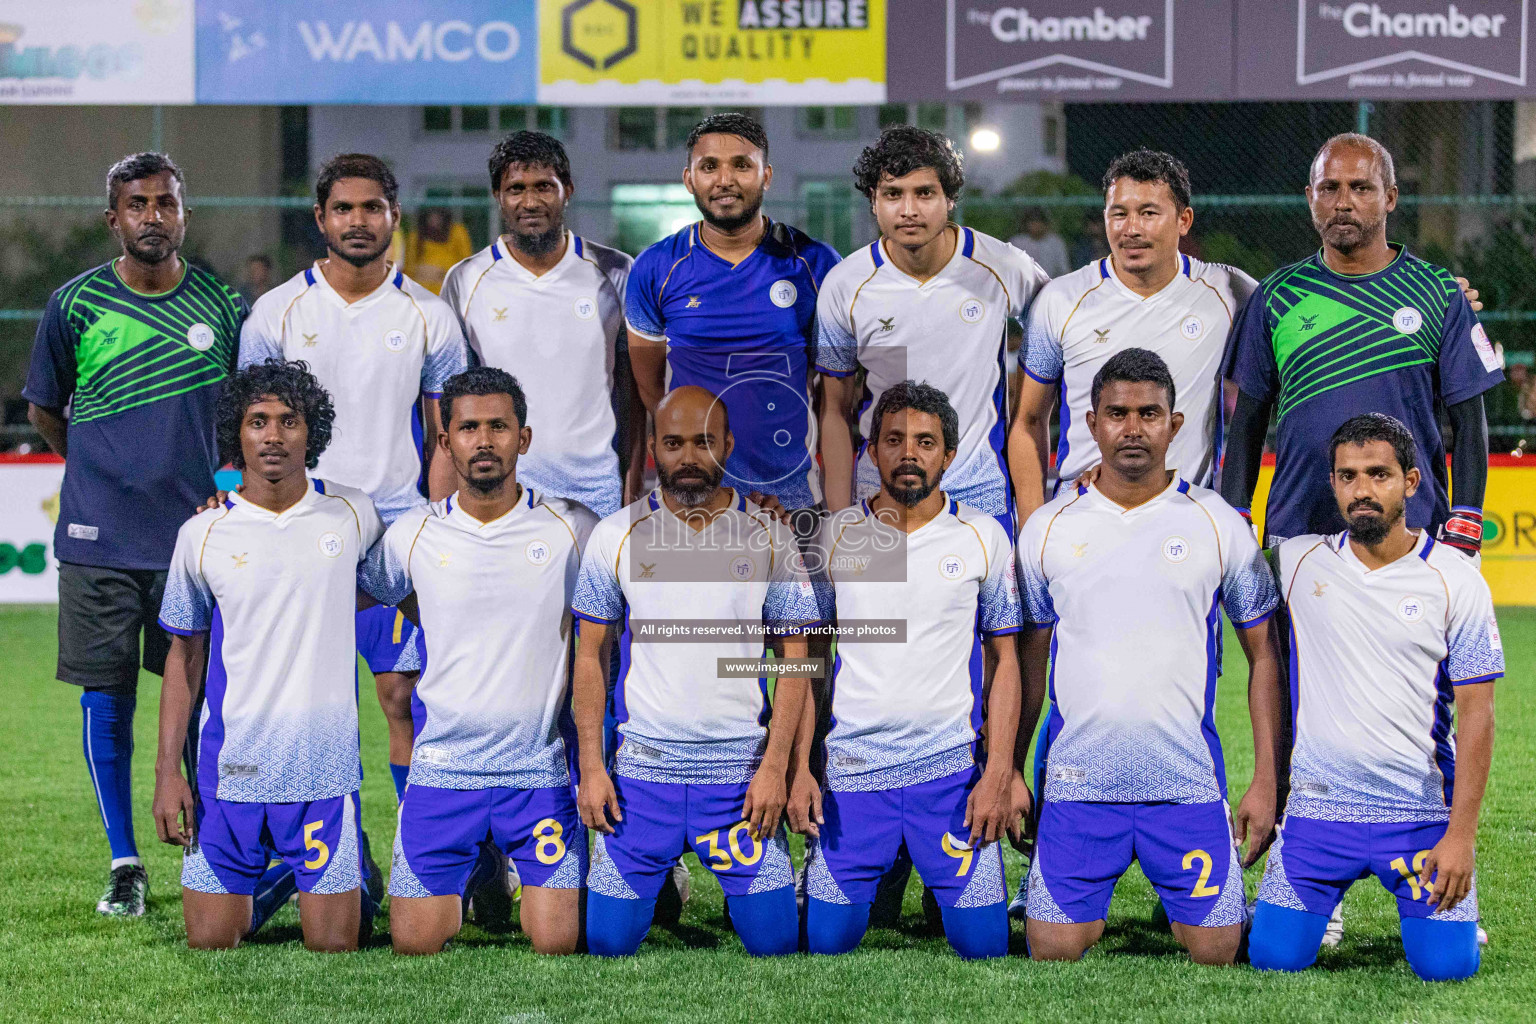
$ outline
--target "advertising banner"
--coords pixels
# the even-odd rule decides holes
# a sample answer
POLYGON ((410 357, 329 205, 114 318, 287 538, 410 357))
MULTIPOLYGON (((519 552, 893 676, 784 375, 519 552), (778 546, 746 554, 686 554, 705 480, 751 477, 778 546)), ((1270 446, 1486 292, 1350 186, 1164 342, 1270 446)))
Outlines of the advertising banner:
POLYGON ((0 603, 56 602, 57 598, 57 564, 53 556, 53 538, 64 466, 60 460, 45 456, 35 460, 0 462, 0 489, 7 497, 0 510, 0 603))
MULTIPOLYGON (((1517 458, 1506 455, 1492 455, 1490 461, 1484 507, 1484 534, 1481 558, 1481 570, 1491 589, 1495 604, 1501 606, 1536 606, 1536 457, 1517 458)), ((1265 508, 1273 475, 1273 457, 1267 457, 1253 500, 1253 507, 1258 514, 1265 508)))
POLYGON ((1267 100, 1405 100, 1530 98, 1534 93, 1529 74, 1530 0, 1334 0, 1239 0, 1237 23, 1237 98, 1267 100))
POLYGON ((540 102, 550 104, 830 104, 880 103, 885 99, 886 49, 885 0, 540 0, 540 102))
POLYGON ((334 103, 389 104, 519 104, 535 102, 538 54, 535 0, 392 0, 364 5, 347 0, 198 0, 196 25, 198 103, 281 104, 334 103))
POLYGON ((0 6, 0 104, 189 104, 194 98, 193 0, 69 0, 8 0, 0 6))
POLYGON ((1179 101, 1230 98, 1232 85, 1233 0, 891 0, 892 31, 888 46, 889 94, 892 100, 1128 101, 1179 101))

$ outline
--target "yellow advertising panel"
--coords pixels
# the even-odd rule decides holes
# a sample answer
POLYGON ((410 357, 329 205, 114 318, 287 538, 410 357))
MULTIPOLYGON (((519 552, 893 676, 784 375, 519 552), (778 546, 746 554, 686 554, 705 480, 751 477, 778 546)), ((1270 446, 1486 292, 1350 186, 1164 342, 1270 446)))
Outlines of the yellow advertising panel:
POLYGON ((539 0, 540 69, 539 102, 549 104, 617 104, 636 105, 723 102, 757 104, 855 104, 884 102, 886 59, 885 0, 539 0))
MULTIPOLYGON (((1495 604, 1501 606, 1536 606, 1536 456, 1521 459, 1508 456, 1493 456, 1489 471, 1484 507, 1485 523, 1482 550, 1482 573, 1490 586, 1495 604)), ((1252 503, 1255 510, 1265 509, 1274 467, 1265 465, 1252 503)))

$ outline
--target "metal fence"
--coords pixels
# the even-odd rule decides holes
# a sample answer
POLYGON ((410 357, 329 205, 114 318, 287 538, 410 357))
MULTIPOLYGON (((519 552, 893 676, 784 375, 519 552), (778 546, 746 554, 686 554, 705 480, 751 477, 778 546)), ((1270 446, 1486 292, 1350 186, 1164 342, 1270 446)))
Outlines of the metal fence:
MULTIPOLYGON (((1510 382, 1488 395, 1494 451, 1520 450, 1536 423, 1536 162, 1536 118, 1527 133, 1520 105, 1509 103, 1403 103, 1378 106, 1341 104, 1068 105, 1063 140, 1056 140, 1064 170, 1027 172, 1003 189, 964 195, 955 219, 1005 239, 1020 233, 1029 214, 1040 211, 1076 266, 1105 253, 1098 179, 1111 156, 1140 144, 1169 149, 1190 165, 1197 217, 1185 247, 1192 255, 1237 266, 1259 278, 1317 248, 1302 192, 1312 155, 1322 140, 1339 131, 1366 129, 1394 152, 1401 197, 1388 231, 1414 253, 1468 277, 1482 294, 1489 334, 1503 350, 1510 382)), ((95 196, 0 196, 0 394, 9 424, 25 413, 18 401, 36 318, 54 287, 116 252, 101 220, 102 199, 95 196)), ((274 260, 274 281, 281 281, 321 254, 305 182, 293 182, 289 196, 192 196, 186 254, 234 282, 242 281, 246 257, 260 253, 274 260)), ((659 182, 654 193, 574 202, 568 216, 576 231, 633 252, 697 216, 687 196, 659 182)), ((874 220, 850 186, 767 205, 768 213, 832 242, 845 252, 874 236, 874 220)), ((489 193, 468 190, 403 198, 406 227, 414 231, 424 209, 445 209, 473 249, 485 245, 500 224, 489 193)))

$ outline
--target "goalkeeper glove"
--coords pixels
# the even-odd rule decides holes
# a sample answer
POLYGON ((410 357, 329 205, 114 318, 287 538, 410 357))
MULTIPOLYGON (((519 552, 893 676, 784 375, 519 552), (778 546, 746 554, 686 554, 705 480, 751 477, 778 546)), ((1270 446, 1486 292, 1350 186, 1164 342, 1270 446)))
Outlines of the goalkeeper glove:
POLYGON ((1468 507, 1456 507, 1447 521, 1440 527, 1438 540, 1470 558, 1476 559, 1480 553, 1480 547, 1483 531, 1483 516, 1479 510, 1468 507))

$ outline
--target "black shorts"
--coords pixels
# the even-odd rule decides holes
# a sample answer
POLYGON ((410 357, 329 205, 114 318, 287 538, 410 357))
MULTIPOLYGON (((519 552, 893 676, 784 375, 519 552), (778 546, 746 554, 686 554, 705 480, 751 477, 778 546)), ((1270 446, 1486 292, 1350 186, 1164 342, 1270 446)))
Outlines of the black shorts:
POLYGON ((110 688, 135 690, 141 666, 153 674, 162 675, 171 639, 157 622, 167 575, 165 570, 128 570, 60 563, 57 679, 91 689, 110 688))

